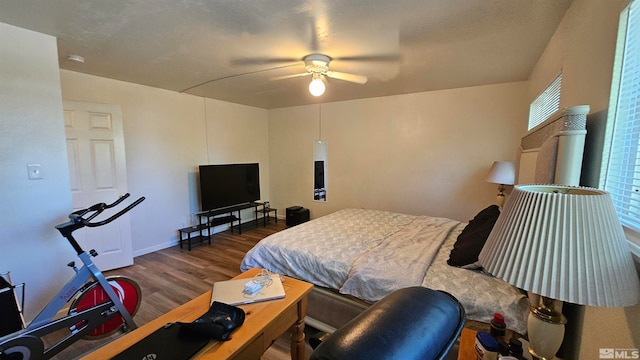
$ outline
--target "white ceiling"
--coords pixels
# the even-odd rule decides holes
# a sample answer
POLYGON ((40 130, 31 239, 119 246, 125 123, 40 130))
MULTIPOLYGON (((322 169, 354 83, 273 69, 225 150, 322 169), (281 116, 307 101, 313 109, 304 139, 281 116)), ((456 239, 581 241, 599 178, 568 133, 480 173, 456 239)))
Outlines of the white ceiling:
POLYGON ((526 80, 570 4, 568 0, 233 0, 0 0, 0 22, 58 37, 59 68, 268 109, 317 103, 526 80), (310 76, 278 80, 272 78, 306 71, 300 59, 313 52, 325 54, 333 58, 330 70, 365 75, 370 79, 364 86, 329 78, 326 94, 316 99, 307 91, 310 76), (83 65, 67 60, 68 54, 77 54, 87 59, 83 65))

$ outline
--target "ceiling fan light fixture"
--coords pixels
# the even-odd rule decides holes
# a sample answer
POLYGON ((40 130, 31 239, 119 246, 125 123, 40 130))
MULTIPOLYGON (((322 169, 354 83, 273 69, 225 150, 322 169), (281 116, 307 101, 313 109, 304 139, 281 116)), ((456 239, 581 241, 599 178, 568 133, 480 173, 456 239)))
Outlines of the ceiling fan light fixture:
POLYGON ((313 78, 310 83, 309 86, 309 92, 314 96, 320 96, 324 94, 326 87, 322 79, 321 75, 316 73, 317 74, 313 74, 313 78))

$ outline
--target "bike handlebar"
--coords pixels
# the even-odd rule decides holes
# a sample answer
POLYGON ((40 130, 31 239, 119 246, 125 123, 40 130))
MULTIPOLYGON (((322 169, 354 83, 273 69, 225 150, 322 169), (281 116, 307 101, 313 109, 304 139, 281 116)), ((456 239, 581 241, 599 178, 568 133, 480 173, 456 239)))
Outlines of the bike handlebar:
POLYGON ((69 240, 74 248, 79 252, 81 252, 80 248, 72 237, 71 233, 76 230, 83 227, 95 227, 107 224, 113 221, 145 200, 145 197, 141 197, 120 211, 108 218, 104 220, 96 222, 90 222, 93 219, 105 210, 116 206, 131 195, 127 193, 120 196, 117 200, 110 204, 102 203, 98 203, 88 208, 75 211, 69 215, 70 221, 56 226, 62 235, 69 240), (82 216, 90 213, 86 218, 82 216))
POLYGON ((104 202, 96 204, 88 208, 76 211, 70 214, 69 217, 74 223, 81 223, 85 226, 90 227, 95 227, 104 225, 111 222, 136 206, 140 203, 145 200, 145 197, 141 197, 117 213, 106 219, 98 222, 89 222, 105 210, 116 206, 131 195, 127 193, 120 196, 117 200, 112 203, 107 205, 104 202), (92 212, 94 213, 83 219, 83 215, 92 212))

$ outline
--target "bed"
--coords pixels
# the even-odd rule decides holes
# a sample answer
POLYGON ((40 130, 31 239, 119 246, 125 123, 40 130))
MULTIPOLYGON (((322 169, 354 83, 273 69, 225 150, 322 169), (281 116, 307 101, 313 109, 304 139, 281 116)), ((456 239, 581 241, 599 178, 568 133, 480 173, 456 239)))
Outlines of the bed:
MULTIPOLYGON (((493 224, 487 225, 486 212, 494 211, 493 223, 500 211, 495 206, 482 210, 469 224, 446 218, 396 213, 371 209, 344 209, 276 233, 262 240, 244 256, 241 266, 243 271, 253 267, 263 268, 313 283, 316 287, 310 296, 307 323, 314 328, 329 332, 341 326, 371 304, 397 289, 417 285, 445 291, 456 297, 464 307, 469 321, 487 324, 496 312, 503 314, 508 328, 520 334, 526 334, 526 319, 529 303, 525 293, 501 280, 488 275, 472 263, 462 267, 451 266, 452 250, 459 247, 464 234, 484 232, 484 241, 493 224)), ((579 178, 581 160, 584 144, 587 107, 582 106, 565 109, 554 115, 523 138, 518 156, 519 167, 518 183, 558 183, 576 185, 579 178)))
POLYGON ((243 271, 253 267, 264 268, 272 271, 308 281, 322 288, 335 290, 340 294, 372 303, 395 290, 414 285, 420 285, 449 292, 462 302, 469 319, 486 322, 490 321, 496 311, 502 313, 511 329, 523 333, 526 327, 525 318, 528 307, 526 296, 515 288, 498 279, 481 272, 449 266, 447 260, 457 238, 466 225, 452 219, 424 216, 416 216, 369 209, 344 209, 300 225, 283 230, 264 239, 246 254, 241 266, 243 271))

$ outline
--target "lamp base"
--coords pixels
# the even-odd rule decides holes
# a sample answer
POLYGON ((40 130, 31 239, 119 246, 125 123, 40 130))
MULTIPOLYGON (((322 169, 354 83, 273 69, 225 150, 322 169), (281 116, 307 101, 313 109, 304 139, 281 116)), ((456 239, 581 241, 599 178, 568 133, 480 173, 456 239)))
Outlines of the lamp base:
POLYGON ((564 337, 566 319, 562 313, 562 301, 551 299, 540 295, 538 304, 531 306, 528 320, 529 352, 536 358, 546 360, 552 360, 562 344, 564 337))
POLYGON ((505 196, 504 192, 505 188, 503 184, 500 184, 498 189, 499 191, 497 195, 496 202, 499 207, 502 208, 505 202, 505 196))

